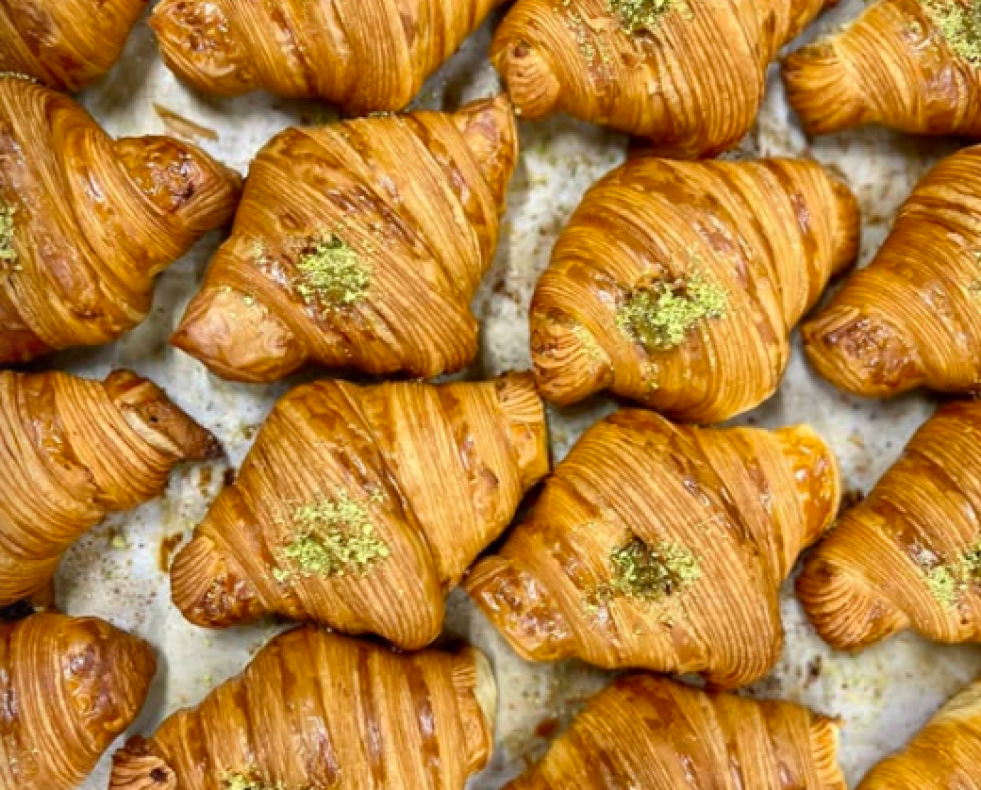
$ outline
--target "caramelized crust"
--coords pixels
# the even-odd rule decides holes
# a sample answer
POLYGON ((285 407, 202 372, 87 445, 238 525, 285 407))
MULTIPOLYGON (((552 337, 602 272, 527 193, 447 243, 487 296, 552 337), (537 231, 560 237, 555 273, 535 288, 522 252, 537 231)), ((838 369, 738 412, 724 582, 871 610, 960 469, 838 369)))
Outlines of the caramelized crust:
POLYGON ((465 582, 467 591, 523 658, 545 662, 576 657, 608 669, 632 667, 679 674, 700 673, 718 687, 737 687, 764 677, 779 657, 783 641, 778 592, 800 553, 826 530, 837 512, 841 481, 833 453, 809 428, 801 426, 770 432, 753 429, 704 430, 674 425, 653 413, 630 410, 609 417, 588 430, 548 480, 529 520, 517 527, 497 554, 481 559, 465 582))

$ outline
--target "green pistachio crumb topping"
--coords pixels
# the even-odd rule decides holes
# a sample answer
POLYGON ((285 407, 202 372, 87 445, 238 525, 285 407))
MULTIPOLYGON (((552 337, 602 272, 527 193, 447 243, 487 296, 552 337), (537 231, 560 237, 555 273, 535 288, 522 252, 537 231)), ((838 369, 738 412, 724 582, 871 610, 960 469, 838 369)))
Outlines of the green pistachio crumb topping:
POLYGON ((318 304, 327 309, 354 304, 366 296, 371 282, 371 268, 359 260, 358 254, 339 237, 334 234, 315 240, 310 248, 301 255, 297 264, 300 275, 295 290, 307 305, 318 304))
POLYGON ((17 264, 18 258, 17 252, 14 248, 14 238, 16 230, 15 222, 16 208, 0 203, 0 269, 10 268, 15 270, 19 269, 17 264))
MULTIPOLYGON (((289 790, 288 786, 279 782, 270 784, 260 779, 256 771, 250 771, 246 773, 238 772, 231 772, 226 774, 222 781, 222 790, 289 790)), ((307 786, 296 790, 312 790, 311 786, 307 786)))
POLYGON ((597 591, 597 599, 603 603, 613 598, 624 597, 651 602, 659 601, 685 591, 701 578, 701 570, 697 558, 687 549, 675 543, 665 542, 649 545, 639 538, 634 537, 612 550, 609 558, 610 582, 597 591))
POLYGON ((626 31, 632 33, 642 30, 655 30, 665 15, 673 9, 678 9, 690 13, 686 0, 606 0, 610 11, 618 17, 621 25, 626 31))
POLYGON ((920 567, 925 582, 932 596, 945 608, 953 608, 965 592, 973 586, 981 585, 981 541, 978 541, 952 562, 944 562, 934 553, 926 549, 917 550, 915 560, 920 567))
POLYGON ((924 8, 950 48, 960 57, 975 65, 981 65, 981 0, 921 0, 924 8))
POLYGON ((323 498, 296 508, 291 517, 296 536, 283 548, 282 553, 287 569, 279 568, 274 571, 274 578, 282 583, 295 573, 303 577, 316 576, 326 578, 351 574, 366 576, 382 561, 390 557, 390 550, 386 543, 378 536, 368 508, 350 498, 346 492, 341 492, 335 499, 323 498))
POLYGON ((673 348, 682 344, 689 332, 704 320, 724 318, 728 310, 729 294, 723 287, 705 280, 700 274, 696 273, 687 280, 669 284, 660 283, 650 288, 643 288, 633 291, 617 312, 616 321, 621 332, 639 342, 649 350, 661 350, 673 348))
POLYGON ((40 84, 36 78, 22 72, 12 71, 0 71, 0 79, 6 78, 24 80, 36 84, 40 84))

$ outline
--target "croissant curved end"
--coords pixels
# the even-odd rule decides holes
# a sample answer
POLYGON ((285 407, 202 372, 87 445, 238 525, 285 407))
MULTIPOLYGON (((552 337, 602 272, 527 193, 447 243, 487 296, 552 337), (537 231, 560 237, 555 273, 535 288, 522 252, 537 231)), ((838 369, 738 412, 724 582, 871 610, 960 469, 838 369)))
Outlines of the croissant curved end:
POLYGON ((189 622, 205 628, 221 628, 255 621, 267 613, 258 600, 258 593, 242 573, 236 573, 229 567, 210 538, 200 536, 195 538, 178 553, 171 568, 171 596, 175 605, 189 622))
POLYGON ((491 57, 494 66, 506 84, 509 94, 517 109, 518 115, 530 119, 542 118, 559 110, 562 87, 546 54, 536 47, 522 41, 494 40, 491 57))
POLYGON ((789 103, 799 117, 806 132, 813 135, 820 135, 872 123, 875 119, 856 79, 856 73, 842 61, 838 49, 833 38, 810 44, 790 54, 782 63, 782 75, 789 103))
POLYGON ((842 495, 842 481, 840 469, 836 456, 821 436, 806 424, 778 429, 775 433, 792 476, 797 485, 798 500, 807 526, 801 549, 812 544, 831 527, 837 517, 842 495))
POLYGON ((201 361, 215 374, 229 380, 257 383, 265 383, 277 380, 299 369, 309 359, 305 346, 275 312, 248 295, 230 288, 213 289, 206 286, 192 301, 170 342, 201 361))
POLYGON ((847 790, 848 786, 841 768, 838 757, 840 744, 840 730, 837 722, 825 716, 817 715, 812 715, 810 729, 811 754, 813 758, 816 772, 818 777, 818 786, 827 790, 847 790))
POLYGON ((481 651, 472 648, 467 651, 468 656, 473 660, 476 678, 474 688, 474 693, 489 732, 493 732, 496 719, 499 698, 497 684, 492 666, 487 656, 481 651))
POLYGON ((112 670, 106 674, 112 678, 109 691, 117 707, 123 715, 119 723, 122 730, 142 708, 157 670, 157 662, 150 645, 140 638, 97 620, 92 620, 101 630, 96 644, 99 650, 101 665, 112 670))
POLYGON ((108 790, 177 790, 178 782, 176 774, 163 757, 155 753, 151 745, 144 739, 138 737, 130 740, 125 747, 114 754, 112 760, 112 770, 108 790))
POLYGON ((861 242, 861 211, 856 197, 844 183, 829 175, 829 179, 835 200, 834 227, 832 234, 833 251, 832 256, 832 273, 837 274, 844 270, 854 263, 859 253, 861 242))
POLYGON ((454 121, 462 133, 467 144, 481 165, 481 169, 494 194, 502 200, 518 159, 518 130, 512 103, 506 95, 502 94, 494 98, 473 102, 454 114, 454 121))
POLYGON ((895 326, 881 317, 869 315, 850 305, 833 305, 829 308, 801 326, 801 331, 805 352, 810 363, 821 376, 845 391, 865 397, 887 397, 919 387, 924 383, 918 350, 913 342, 895 326))
POLYGON ((555 315, 533 307, 531 315, 531 345, 535 379, 539 390, 546 399, 560 405, 570 405, 606 388, 612 383, 613 375, 612 363, 609 356, 595 337, 581 324, 570 317, 555 315))
POLYGON ((797 594, 813 626, 823 640, 837 650, 860 650, 903 630, 909 626, 909 621, 905 614, 880 595, 864 580, 850 574, 843 568, 821 556, 819 551, 808 559, 796 583, 797 594))
POLYGON ((509 423, 509 440, 516 453, 523 486, 526 490, 543 478, 550 470, 547 423, 543 404, 537 393, 533 377, 526 373, 505 376, 496 382, 498 399, 502 410, 509 423))

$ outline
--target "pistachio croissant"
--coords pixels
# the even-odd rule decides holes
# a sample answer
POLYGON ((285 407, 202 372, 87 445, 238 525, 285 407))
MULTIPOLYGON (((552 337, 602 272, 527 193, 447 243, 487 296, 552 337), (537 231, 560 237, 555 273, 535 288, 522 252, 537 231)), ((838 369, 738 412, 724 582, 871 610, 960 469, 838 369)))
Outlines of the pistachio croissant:
POLYGON ((478 325, 470 310, 471 300, 495 253, 506 189, 518 156, 514 116, 505 97, 472 104, 455 114, 424 112, 406 116, 377 117, 318 128, 291 128, 272 140, 253 163, 232 236, 212 263, 202 290, 191 303, 172 342, 203 361, 215 373, 234 380, 261 382, 283 377, 308 361, 335 367, 353 367, 375 375, 403 371, 419 378, 463 369, 478 352, 478 325))
POLYGON ((777 159, 748 163, 716 162, 683 163, 642 156, 613 171, 590 190, 555 246, 550 266, 538 283, 531 308, 532 352, 537 382, 545 398, 567 405, 606 387, 684 421, 719 422, 759 405, 777 389, 790 357, 789 334, 798 320, 817 301, 832 275, 856 257, 860 222, 856 202, 848 189, 810 162, 777 159))
POLYGON ((220 627, 253 620, 270 613, 319 622, 349 633, 374 632, 409 650, 427 645, 441 632, 446 596, 480 552, 509 524, 524 493, 549 471, 543 408, 529 375, 512 375, 490 383, 466 383, 438 386, 402 382, 362 388, 342 382, 321 382, 297 388, 279 402, 263 427, 234 484, 224 489, 172 567, 173 602, 197 625, 220 627))
POLYGON ((14 72, 30 76, 53 88, 75 92, 105 76, 119 58, 132 29, 147 7, 147 0, 14 0, 0 5, 0 72, 14 72))
POLYGON ((974 0, 880 0, 871 4, 860 17, 842 31, 804 47, 790 55, 782 66, 790 103, 810 133, 822 134, 868 124, 879 124, 916 134, 981 136, 981 9, 974 0))
POLYGON ((427 78, 443 64, 501 0, 266 0, 161 0, 151 17, 164 61, 183 80, 204 93, 235 96, 259 89, 294 98, 324 98, 339 105, 351 114, 401 110, 413 100, 427 78))
POLYGON ((675 790, 683 787, 692 790, 786 790, 847 790, 837 762, 838 733, 835 723, 800 706, 785 702, 752 700, 725 694, 711 694, 655 676, 633 675, 618 679, 593 699, 552 747, 544 759, 510 784, 504 790, 611 790, 615 788, 653 790, 675 790))
POLYGON ((381 646, 343 638, 312 627, 301 627, 278 637, 261 650, 243 674, 219 686, 198 707, 173 714, 150 739, 134 738, 114 758, 109 790, 265 790, 345 787, 360 790, 463 790, 467 777, 487 764, 492 747, 496 689, 485 657, 469 647, 454 655, 433 650, 403 656, 381 646))
POLYGON ((37 614, 13 624, 0 624, 0 697, 3 701, 3 730, 0 739, 0 786, 6 790, 71 790, 82 782, 117 736, 130 726, 142 707, 157 666, 148 644, 95 618, 76 618, 52 614, 37 614))
POLYGON ((55 349, 110 342, 142 321, 150 310, 153 276, 186 252, 201 236, 229 220, 237 197, 239 178, 193 146, 164 137, 127 138, 113 142, 79 104, 62 95, 19 78, 0 75, 0 365, 19 363, 55 349))
POLYGON ((491 56, 522 116, 533 120, 561 111, 651 140, 659 151, 687 157, 711 156, 735 146, 754 123, 763 99, 766 68, 783 45, 798 34, 824 7, 836 4, 835 0, 565 0, 519 0, 496 33, 491 56))
POLYGON ((977 681, 953 698, 901 752, 884 760, 870 772, 859 786, 859 790, 909 790, 981 790, 981 681, 977 681))
POLYGON ((768 431, 753 429, 705 430, 674 425, 654 413, 626 409, 590 428, 549 478, 529 519, 512 532, 500 552, 480 560, 465 582, 467 591, 523 658, 546 662, 575 656, 605 668, 635 667, 680 674, 700 673, 718 687, 736 687, 764 677, 780 655, 783 640, 778 595, 800 552, 822 534, 836 515, 841 484, 835 458, 820 438, 805 426, 768 431))
POLYGON ((818 633, 836 649, 860 649, 911 627, 932 640, 944 642, 981 641, 981 449, 981 402, 967 401, 944 405, 914 436, 901 458, 881 479, 864 502, 843 514, 834 530, 809 558, 797 583, 799 596, 818 633))
POLYGON ((110 511, 133 508, 162 492, 171 468, 182 460, 214 458, 219 450, 216 440, 172 403, 156 385, 128 371, 116 370, 103 382, 77 378, 57 371, 30 375, 0 371, 0 606, 11 604, 44 588, 54 574, 63 552, 88 529, 103 520, 110 511))
POLYGON ((962 150, 945 159, 927 174, 901 208, 888 238, 870 265, 853 275, 827 308, 804 324, 802 332, 807 357, 819 373, 841 389, 864 396, 889 396, 921 386, 945 392, 977 392, 981 386, 981 239, 981 145, 962 150))

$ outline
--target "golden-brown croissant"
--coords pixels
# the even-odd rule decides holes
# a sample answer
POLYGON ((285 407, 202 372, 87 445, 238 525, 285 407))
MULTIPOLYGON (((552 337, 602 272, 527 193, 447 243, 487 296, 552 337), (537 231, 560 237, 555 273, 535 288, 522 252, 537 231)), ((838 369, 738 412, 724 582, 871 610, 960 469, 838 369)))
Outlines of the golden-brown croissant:
POLYGON ((478 325, 470 310, 471 299, 492 260, 497 242, 505 192, 517 158, 517 132, 509 102, 502 98, 475 103, 454 114, 424 112, 406 116, 377 117, 316 128, 291 128, 272 140, 253 163, 232 236, 216 255, 201 291, 192 302, 172 342, 197 357, 222 377, 246 381, 270 381, 288 374, 309 360, 330 366, 354 367, 376 375, 404 371, 421 378, 462 369, 473 359, 478 347, 478 325))
POLYGON ((27 75, 59 90, 77 91, 103 77, 119 59, 130 32, 147 7, 147 0, 14 0, 0 4, 0 72, 12 72, 27 75))
POLYGON ((127 138, 113 142, 79 104, 62 95, 19 78, 0 75, 0 365, 21 362, 55 349, 110 342, 142 321, 150 309, 153 276, 186 252, 202 235, 229 220, 238 197, 238 177, 192 146, 164 137, 127 138))
POLYGON ((348 639, 311 627, 300 627, 271 641, 242 674, 218 687, 198 707, 171 715, 150 739, 134 738, 115 756, 109 790, 293 790, 342 787, 360 790, 463 790, 467 777, 484 767, 492 750, 496 689, 485 657, 470 647, 454 655, 433 650, 402 656, 382 646, 348 639))
POLYGON ((859 786, 858 790, 967 790, 981 790, 981 681, 977 681, 953 698, 901 752, 884 760, 870 772, 859 786))
POLYGON ((400 383, 361 388, 342 382, 321 382, 297 388, 279 402, 263 427, 233 486, 224 489, 171 568, 174 603, 194 624, 220 627, 256 619, 269 613, 318 622, 349 633, 374 632, 409 650, 429 644, 441 631, 446 597, 479 553, 509 524, 524 493, 549 471, 543 408, 529 375, 512 375, 490 383, 465 383, 440 386, 400 383))
POLYGON ((686 163, 641 156, 608 175, 590 190, 555 246, 550 267, 539 281, 531 308, 532 352, 537 382, 545 398, 567 405, 605 387, 680 419, 702 422, 722 421, 759 404, 776 391, 790 357, 789 334, 802 315, 817 301, 832 274, 853 260, 858 248, 859 218, 856 201, 849 190, 812 162, 769 159, 753 163, 708 162, 686 163))
POLYGON ((130 726, 142 707, 157 666, 148 644, 95 618, 74 618, 53 614, 37 614, 16 623, 0 625, 0 697, 3 701, 0 743, 0 788, 7 790, 70 790, 78 786, 117 736, 130 726))
POLYGON ((807 357, 820 374, 840 388, 864 396, 889 396, 921 386, 945 392, 977 392, 981 387, 981 171, 981 146, 974 146, 946 158, 925 177, 902 206, 888 238, 869 266, 853 275, 827 308, 801 326, 807 357))
POLYGON ((946 404, 916 433, 899 461, 884 475, 864 502, 844 513, 826 540, 811 554, 797 583, 799 598, 820 635, 837 649, 859 649, 911 627, 931 639, 943 642, 981 641, 981 404, 977 400, 946 404))
POLYGON ((916 134, 981 136, 981 12, 975 0, 880 0, 871 4, 860 17, 842 31, 804 47, 787 57, 782 68, 790 104, 798 113, 806 130, 813 134, 822 134, 867 124, 881 124, 916 134))
POLYGON ((767 66, 784 44, 798 34, 824 7, 836 4, 837 0, 582 0, 519 0, 496 33, 491 55, 522 117, 535 119, 561 111, 635 135, 652 138, 658 151, 688 157, 711 156, 736 145, 753 124, 763 99, 767 66))
POLYGON ((778 595, 800 552, 822 534, 836 515, 841 484, 836 460, 822 440, 805 425, 769 432, 753 429, 707 430, 673 425, 654 413, 626 409, 590 428, 548 480, 529 520, 514 530, 498 554, 480 560, 464 583, 468 592, 523 658, 542 661, 578 657, 605 668, 635 667, 680 674, 698 672, 719 687, 736 687, 764 677, 780 655, 783 640, 778 595))
POLYGON ((502 0, 264 0, 162 0, 151 15, 164 61, 180 78, 204 93, 235 96, 260 88, 287 97, 328 99, 352 114, 400 110, 407 106, 421 89, 426 79, 439 68, 502 0))
POLYGON ((0 372, 0 606, 12 603, 45 587, 53 575, 63 552, 88 529, 101 521, 110 511, 132 508, 161 493, 171 468, 182 460, 213 458, 219 450, 216 440, 172 403, 156 385, 128 371, 116 370, 103 382, 83 379, 57 372, 30 374, 0 372))
POLYGON ((544 759, 508 786, 504 790, 611 790, 615 789, 676 790, 683 787, 692 790, 846 790, 846 784, 837 763, 838 731, 833 721, 792 703, 746 699, 732 695, 707 693, 669 680, 647 675, 631 675, 617 680, 591 700, 566 733, 555 742, 544 759))

